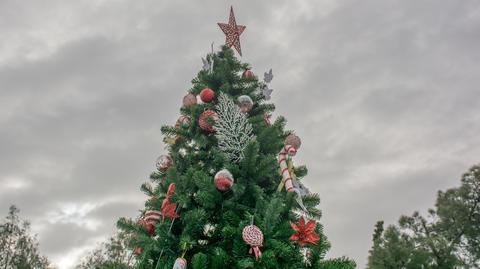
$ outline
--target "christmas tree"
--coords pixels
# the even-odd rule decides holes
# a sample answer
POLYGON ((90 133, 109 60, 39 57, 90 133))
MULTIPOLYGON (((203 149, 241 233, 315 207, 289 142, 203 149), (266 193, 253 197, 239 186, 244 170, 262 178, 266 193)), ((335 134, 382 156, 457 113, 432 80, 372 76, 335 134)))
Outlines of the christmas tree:
POLYGON ((306 166, 294 166, 293 158, 301 144, 300 138, 293 133, 284 130, 286 120, 280 116, 271 124, 270 116, 275 107, 269 101, 272 91, 268 85, 273 77, 272 71, 266 72, 262 81, 251 70, 248 64, 240 62, 234 55, 233 46, 241 56, 240 35, 246 27, 236 24, 232 9, 228 23, 218 23, 227 38, 226 46, 202 59, 204 65, 192 82, 193 86, 184 97, 178 120, 174 126, 163 126, 162 131, 169 154, 160 156, 157 161, 157 170, 151 174, 151 183, 142 184, 142 190, 150 197, 145 203, 145 208, 137 220, 121 218, 117 225, 132 236, 130 242, 137 261, 137 268, 147 269, 264 268, 354 268, 356 263, 346 258, 326 260, 325 255, 330 246, 319 221, 321 213, 317 207, 320 201, 319 196, 310 192, 300 181, 307 173, 306 166))

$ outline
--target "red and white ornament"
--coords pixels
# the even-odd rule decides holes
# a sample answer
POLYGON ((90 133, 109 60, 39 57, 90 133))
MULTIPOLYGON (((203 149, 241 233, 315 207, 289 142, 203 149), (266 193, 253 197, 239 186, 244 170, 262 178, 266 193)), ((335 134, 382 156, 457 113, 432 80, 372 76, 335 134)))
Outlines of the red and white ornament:
POLYGON ((257 260, 261 256, 261 252, 259 248, 259 247, 263 246, 263 239, 264 239, 262 231, 256 226, 252 224, 245 227, 242 232, 242 237, 245 242, 246 243, 251 246, 250 250, 249 251, 250 254, 254 253, 257 260))
POLYGON ((202 101, 207 103, 212 101, 215 96, 215 92, 210 88, 206 87, 200 91, 200 98, 202 101))
POLYGON ((167 169, 173 165, 173 160, 170 156, 166 155, 162 155, 158 157, 156 161, 156 166, 158 170, 162 171, 167 169))
POLYGON ((183 106, 185 107, 189 107, 195 105, 197 102, 197 98, 194 94, 190 93, 183 97, 183 106))
POLYGON ((290 145, 294 147, 297 151, 300 148, 301 144, 301 140, 298 136, 293 133, 290 133, 286 138, 284 144, 286 145, 290 145))
POLYGON ((223 169, 221 170, 215 174, 214 178, 214 182, 217 189, 221 191, 226 191, 230 189, 234 183, 234 179, 232 174, 226 169, 223 169))
POLYGON ((271 119, 271 114, 270 114, 267 112, 265 112, 264 115, 264 122, 267 126, 271 126, 271 122, 270 117, 271 119))
POLYGON ((243 73, 242 76, 245 78, 250 78, 254 76, 253 70, 252 72, 250 69, 246 69, 243 73))
POLYGON ((187 115, 182 115, 177 119, 175 127, 177 128, 184 127, 188 126, 190 122, 190 117, 187 115))
POLYGON ((253 105, 253 101, 250 96, 246 95, 242 95, 238 97, 237 100, 239 104, 239 109, 240 107, 241 112, 246 113, 247 113, 252 109, 253 105))
POLYGON ((137 223, 141 225, 145 228, 145 230, 149 235, 153 236, 155 232, 154 233, 154 228, 153 224, 157 222, 147 222, 145 219, 141 218, 143 219, 139 219, 137 223))
POLYGON ((283 149, 279 152, 278 157, 278 163, 280 167, 280 171, 282 176, 282 187, 284 184, 286 191, 294 191, 294 187, 292 183, 293 179, 290 174, 289 171, 287 163, 287 155, 294 156, 296 152, 296 150, 293 146, 289 145, 287 145, 281 148, 283 149))
MULTIPOLYGON (((290 174, 289 166, 287 160, 288 158, 290 163, 292 160, 291 158, 296 154, 296 150, 294 146, 290 145, 285 145, 281 150, 278 155, 278 162, 282 179, 281 183, 279 185, 278 191, 281 191, 285 186, 286 192, 293 191, 297 194, 296 199, 297 202, 304 212, 308 212, 306 208, 303 203, 302 196, 302 191, 298 188, 295 187, 294 181, 297 180, 294 173, 290 174)), ((299 186, 299 184, 296 185, 299 186)))
POLYGON ((200 115, 198 119, 198 123, 200 127, 201 128, 210 132, 214 132, 215 130, 215 129, 214 125, 206 122, 206 119, 209 118, 214 120, 215 122, 218 118, 218 116, 216 112, 212 110, 208 109, 203 112, 200 115))
POLYGON ((173 269, 186 269, 187 267, 187 263, 186 259, 185 259, 181 257, 180 257, 176 259, 174 264, 173 269))
POLYGON ((148 225, 148 223, 153 224, 157 223, 162 216, 162 214, 160 211, 154 210, 147 210, 145 213, 143 218, 146 222, 148 225))

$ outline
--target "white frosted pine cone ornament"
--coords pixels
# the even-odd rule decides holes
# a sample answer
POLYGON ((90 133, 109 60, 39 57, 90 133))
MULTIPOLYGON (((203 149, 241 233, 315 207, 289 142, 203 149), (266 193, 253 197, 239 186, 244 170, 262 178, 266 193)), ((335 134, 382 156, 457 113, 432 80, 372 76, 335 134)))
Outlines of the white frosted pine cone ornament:
POLYGON ((252 70, 251 69, 247 69, 242 73, 242 77, 247 78, 255 77, 254 76, 254 74, 252 70))
POLYGON ((180 257, 176 259, 174 264, 173 269, 186 269, 187 267, 187 263, 186 259, 185 259, 181 257, 180 257))
POLYGON ((259 248, 259 247, 263 246, 263 239, 264 239, 262 231, 256 226, 252 224, 245 227, 242 232, 242 237, 246 244, 250 245, 251 247, 249 251, 250 254, 254 253, 257 260, 261 257, 261 252, 259 248))
POLYGON ((230 189, 233 185, 234 183, 234 179, 232 174, 226 169, 223 169, 221 170, 215 174, 214 179, 214 183, 217 189, 221 191, 226 191, 230 189))
POLYGON ((158 170, 163 171, 167 169, 173 165, 173 160, 170 156, 166 155, 162 155, 158 157, 156 161, 156 166, 158 170))
POLYGON ((246 95, 242 95, 238 97, 237 100, 239 104, 239 109, 240 107, 241 112, 246 113, 250 112, 253 107, 253 101, 250 96, 246 95))
POLYGON ((301 144, 301 140, 298 136, 293 133, 290 133, 286 138, 284 143, 286 144, 284 145, 289 145, 293 146, 297 151, 300 148, 301 144))
POLYGON ((180 148, 178 151, 181 156, 184 157, 187 155, 187 150, 184 148, 180 148))
POLYGON ((197 104, 197 98, 194 94, 190 93, 183 97, 183 106, 186 107, 190 107, 196 104, 197 104))

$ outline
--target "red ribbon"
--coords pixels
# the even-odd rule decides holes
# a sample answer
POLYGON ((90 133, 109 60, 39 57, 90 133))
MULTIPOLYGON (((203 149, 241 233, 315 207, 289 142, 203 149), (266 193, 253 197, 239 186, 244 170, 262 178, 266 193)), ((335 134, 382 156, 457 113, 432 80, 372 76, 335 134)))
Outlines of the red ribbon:
POLYGON ((257 258, 260 258, 262 254, 258 246, 252 246, 249 251, 249 254, 252 254, 252 250, 253 251, 257 260, 259 259, 257 258))

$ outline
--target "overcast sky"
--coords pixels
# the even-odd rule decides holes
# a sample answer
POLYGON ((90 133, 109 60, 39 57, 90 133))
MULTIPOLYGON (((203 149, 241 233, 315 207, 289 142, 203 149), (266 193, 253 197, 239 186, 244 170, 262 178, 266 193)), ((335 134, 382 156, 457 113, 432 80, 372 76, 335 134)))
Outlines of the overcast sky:
POLYGON ((227 21, 230 3, 234 5, 238 23, 248 26, 241 37, 243 60, 250 63, 257 75, 272 67, 274 72, 272 101, 278 106, 274 116, 283 115, 289 120, 287 127, 296 131, 303 143, 295 161, 308 165, 310 173, 304 182, 321 196, 325 232, 332 244, 329 256, 347 255, 357 261, 360 269, 364 268, 375 222, 381 219, 393 224, 401 214, 407 214, 433 206, 437 190, 458 186, 460 175, 480 159, 480 3, 476 0, 451 1, 387 0, 237 1, 209 1, 52 0, 34 1, 0 0, 0 212, 5 215, 10 204, 16 204, 38 233, 42 251, 61 269, 72 268, 79 258, 113 232, 116 220, 123 216, 136 216, 146 198, 138 188, 153 170, 156 157, 164 152, 160 126, 176 121, 183 96, 189 88, 191 80, 201 68, 201 59, 210 49, 211 42, 222 45, 225 37, 215 23, 227 21))

